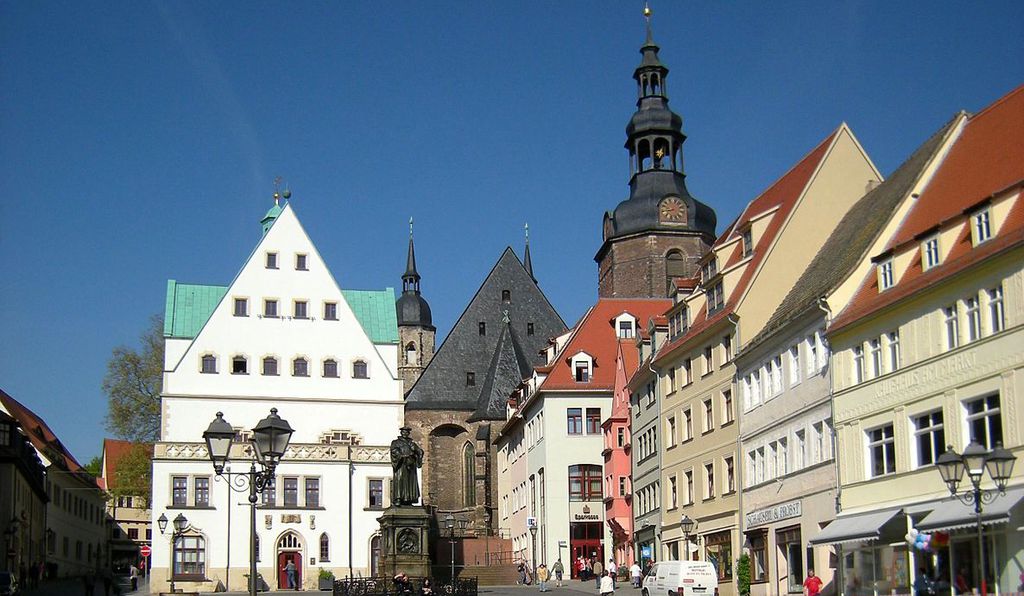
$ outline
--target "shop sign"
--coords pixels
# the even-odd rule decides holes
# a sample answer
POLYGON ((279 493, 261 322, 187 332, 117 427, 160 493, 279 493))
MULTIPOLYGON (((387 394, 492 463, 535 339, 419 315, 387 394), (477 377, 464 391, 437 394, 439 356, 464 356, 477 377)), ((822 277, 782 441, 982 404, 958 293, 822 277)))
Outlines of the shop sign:
POLYGON ((592 512, 589 505, 584 504, 581 506, 571 505, 571 521, 576 522, 601 522, 601 515, 597 512, 592 512))
POLYGON ((797 500, 750 512, 746 516, 746 526, 749 528, 767 524, 782 520, 798 517, 802 516, 802 502, 797 500))
POLYGON ((652 554, 652 549, 650 545, 642 545, 641 548, 641 557, 647 559, 651 558, 652 554))

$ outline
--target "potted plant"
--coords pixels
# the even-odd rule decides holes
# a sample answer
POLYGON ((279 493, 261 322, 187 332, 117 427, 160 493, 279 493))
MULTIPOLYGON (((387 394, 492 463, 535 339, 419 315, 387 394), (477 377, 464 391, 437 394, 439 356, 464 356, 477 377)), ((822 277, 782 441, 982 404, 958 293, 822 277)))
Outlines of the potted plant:
POLYGON ((321 591, 333 591, 335 577, 332 571, 323 568, 319 568, 318 581, 318 589, 321 591))

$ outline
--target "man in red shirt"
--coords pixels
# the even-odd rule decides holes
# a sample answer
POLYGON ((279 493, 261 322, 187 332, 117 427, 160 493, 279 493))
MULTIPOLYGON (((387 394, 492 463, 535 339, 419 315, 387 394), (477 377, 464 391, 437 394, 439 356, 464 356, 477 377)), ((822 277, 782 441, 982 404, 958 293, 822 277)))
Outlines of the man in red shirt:
POLYGON ((820 578, 816 576, 813 569, 808 570, 807 578, 803 584, 805 596, 816 596, 820 594, 822 586, 822 582, 820 578))

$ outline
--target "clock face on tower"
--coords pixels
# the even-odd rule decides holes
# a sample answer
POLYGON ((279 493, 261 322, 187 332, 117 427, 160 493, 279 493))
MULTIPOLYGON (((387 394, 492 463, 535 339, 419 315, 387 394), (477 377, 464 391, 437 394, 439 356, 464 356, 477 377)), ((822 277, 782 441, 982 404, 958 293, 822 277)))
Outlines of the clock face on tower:
POLYGON ((659 207, 659 219, 662 223, 683 224, 687 222, 686 211, 686 205, 679 197, 671 196, 662 200, 659 207))

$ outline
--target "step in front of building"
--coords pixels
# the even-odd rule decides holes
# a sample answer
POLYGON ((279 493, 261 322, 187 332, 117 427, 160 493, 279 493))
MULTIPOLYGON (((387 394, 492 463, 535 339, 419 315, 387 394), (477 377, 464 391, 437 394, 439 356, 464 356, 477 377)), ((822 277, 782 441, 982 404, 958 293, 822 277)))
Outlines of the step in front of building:
POLYGON ((505 565, 489 565, 491 566, 477 565, 467 566, 460 571, 460 577, 477 577, 479 586, 514 585, 518 579, 518 573, 516 565, 510 564, 505 565))

